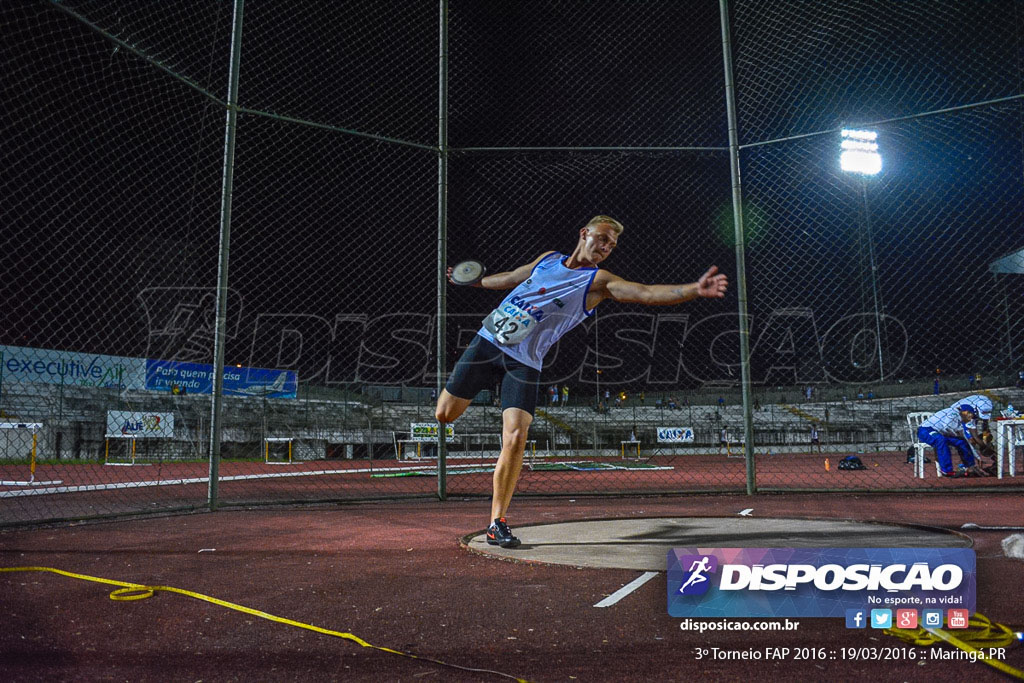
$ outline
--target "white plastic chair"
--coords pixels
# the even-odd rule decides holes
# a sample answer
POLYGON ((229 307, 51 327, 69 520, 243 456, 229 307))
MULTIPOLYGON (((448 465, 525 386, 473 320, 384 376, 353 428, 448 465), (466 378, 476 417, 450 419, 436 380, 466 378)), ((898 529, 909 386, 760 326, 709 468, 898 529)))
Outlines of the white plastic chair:
POLYGON ((1005 472, 1011 477, 1015 476, 1016 464, 1016 450, 1018 446, 1024 445, 1024 419, 1012 419, 998 420, 994 422, 996 429, 995 437, 997 469, 997 478, 1002 478, 1005 472), (1003 463, 1004 453, 1006 456, 1008 466, 1004 469, 1003 463))
MULTIPOLYGON (((928 444, 920 442, 917 435, 918 429, 925 420, 930 417, 933 413, 929 412, 911 412, 906 417, 912 441, 912 446, 914 450, 915 474, 918 478, 924 478, 924 470, 925 450, 931 448, 928 444)), ((937 456, 935 460, 937 477, 941 474, 939 467, 937 456)))

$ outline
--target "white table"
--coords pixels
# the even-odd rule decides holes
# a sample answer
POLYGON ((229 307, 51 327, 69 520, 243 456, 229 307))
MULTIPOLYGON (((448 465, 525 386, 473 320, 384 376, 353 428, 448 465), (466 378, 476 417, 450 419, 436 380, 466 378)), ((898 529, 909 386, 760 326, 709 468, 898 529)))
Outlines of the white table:
POLYGON ((1008 476, 1013 477, 1015 473, 1016 447, 1024 444, 1024 418, 994 420, 995 430, 993 435, 996 452, 997 474, 998 478, 1002 478, 1004 469, 1003 461, 1004 453, 1006 454, 1008 476))

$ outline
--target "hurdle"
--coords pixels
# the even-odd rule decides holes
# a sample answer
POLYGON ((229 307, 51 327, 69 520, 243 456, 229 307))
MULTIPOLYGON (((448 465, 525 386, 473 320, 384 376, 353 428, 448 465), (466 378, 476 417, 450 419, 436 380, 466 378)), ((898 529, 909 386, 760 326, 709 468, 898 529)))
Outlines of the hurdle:
POLYGON ((105 440, 104 465, 109 466, 132 466, 136 465, 136 438, 132 435, 116 436, 106 435, 105 440), (130 446, 125 445, 129 452, 129 462, 110 461, 110 442, 111 438, 125 439, 130 441, 130 446))
POLYGON ((38 446, 38 433, 43 427, 42 423, 1 422, 0 429, 4 434, 5 450, 10 440, 9 434, 16 433, 8 430, 31 430, 31 446, 29 456, 29 470, 30 476, 28 480, 0 480, 0 485, 7 486, 33 486, 56 485, 63 483, 62 480, 36 481, 35 476, 38 446))
POLYGON ((620 452, 621 458, 625 461, 627 446, 632 454, 635 447, 636 458, 639 459, 640 455, 641 441, 636 439, 632 439, 628 440, 624 440, 620 441, 620 452))
POLYGON ((270 465, 288 465, 293 464, 293 437, 265 437, 264 442, 265 446, 264 451, 264 463, 270 465), (270 449, 271 443, 287 443, 287 460, 270 460, 270 449))

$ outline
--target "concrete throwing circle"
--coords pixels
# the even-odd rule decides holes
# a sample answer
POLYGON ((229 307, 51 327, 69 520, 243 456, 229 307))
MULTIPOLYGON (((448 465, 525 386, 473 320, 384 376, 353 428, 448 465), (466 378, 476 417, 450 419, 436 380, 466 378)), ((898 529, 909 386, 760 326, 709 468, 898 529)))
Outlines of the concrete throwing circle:
POLYGON ((673 548, 788 547, 970 547, 973 541, 967 536, 940 528, 831 520, 809 520, 778 518, 646 518, 584 521, 513 527, 513 533, 521 539, 522 545, 514 550, 487 545, 484 532, 465 539, 466 545, 474 551, 507 559, 585 567, 632 569, 646 571, 665 571, 667 552, 673 548))

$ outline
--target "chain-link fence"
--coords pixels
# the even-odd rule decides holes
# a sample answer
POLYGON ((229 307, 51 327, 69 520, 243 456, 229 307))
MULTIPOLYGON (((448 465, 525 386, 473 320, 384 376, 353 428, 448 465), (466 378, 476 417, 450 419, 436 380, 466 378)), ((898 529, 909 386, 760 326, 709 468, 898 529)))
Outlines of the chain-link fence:
MULTIPOLYGON (((752 334, 751 372, 755 384, 807 385, 834 397, 837 384, 845 397, 826 420, 820 401, 810 400, 805 419, 834 441, 840 424, 847 433, 868 424, 891 432, 881 445, 858 447, 886 467, 878 451, 907 447, 918 438, 905 419, 912 411, 933 413, 969 395, 986 393, 995 405, 995 418, 1021 399, 1023 372, 1020 281, 1024 279, 1024 253, 1018 221, 1024 195, 1020 51, 1024 18, 1018 3, 942 2, 923 8, 904 3, 795 3, 734 3, 732 14, 745 225, 752 334), (888 410, 872 397, 896 393, 899 410, 888 410), (848 150, 869 163, 866 167, 839 161, 848 150)), ((898 476, 886 472, 871 484, 882 488, 896 485, 898 476)))
POLYGON ((623 278, 648 283, 692 282, 712 263, 731 275, 728 298, 665 308, 607 302, 547 355, 519 490, 525 493, 783 489, 922 489, 1015 484, 1014 431, 1002 429, 1001 477, 952 482, 914 475, 911 412, 937 412, 969 394, 986 393, 998 412, 1024 402, 1024 255, 1019 220, 1024 169, 1021 50, 1024 16, 1015 2, 853 3, 662 2, 422 3, 155 3, 25 0, 0 7, 3 67, 3 323, 0 327, 0 504, 6 524, 226 504, 488 493, 503 426, 495 390, 485 390, 457 423, 441 480, 432 432, 437 388, 501 295, 437 282, 446 262, 482 258, 493 273, 518 267, 550 249, 570 253, 591 215, 611 214, 627 226, 608 268, 623 278), (846 146, 882 160, 878 175, 844 172, 839 161, 844 129, 862 130, 846 146), (731 155, 742 171, 742 243, 736 241, 731 155), (731 148, 724 71, 735 77, 736 146, 731 148), (218 344, 223 347, 223 389, 215 382, 218 344), (852 454, 867 471, 837 469, 852 454), (723 11, 729 27, 723 70, 723 11))

